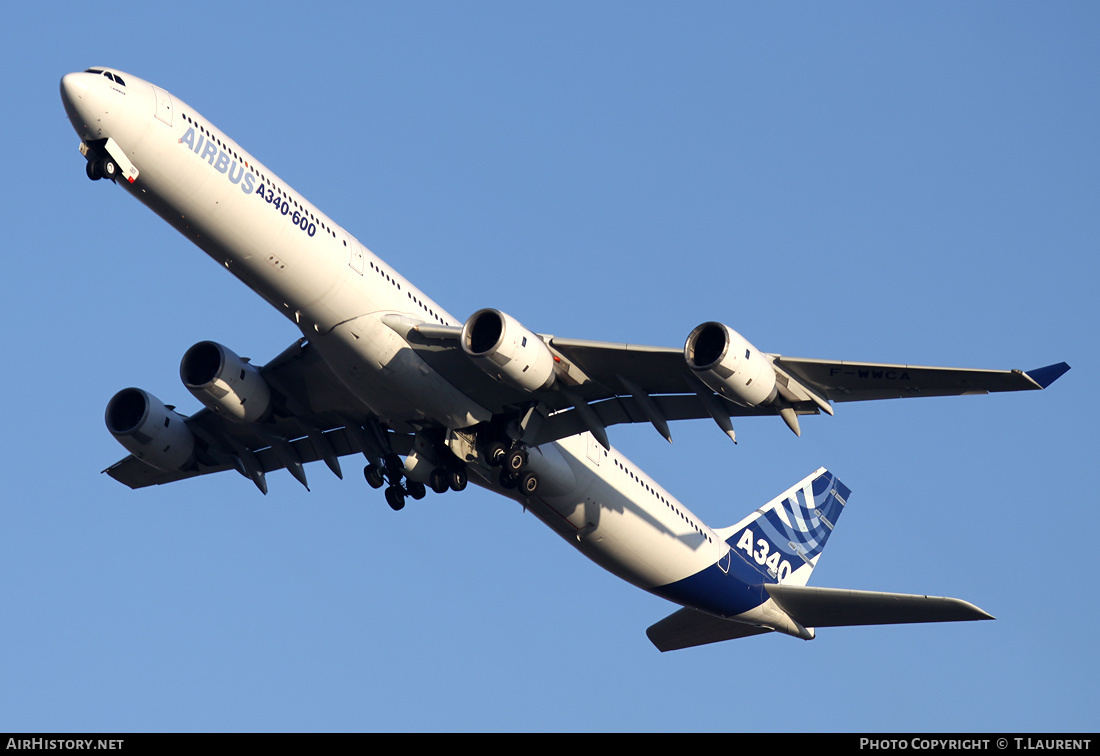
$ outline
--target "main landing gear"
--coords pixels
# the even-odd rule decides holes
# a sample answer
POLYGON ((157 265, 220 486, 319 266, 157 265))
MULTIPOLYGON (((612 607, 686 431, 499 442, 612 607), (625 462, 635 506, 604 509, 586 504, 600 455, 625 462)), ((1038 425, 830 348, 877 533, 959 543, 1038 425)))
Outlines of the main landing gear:
MULTIPOLYGON (((364 475, 368 485, 375 489, 385 487, 384 493, 388 505, 395 511, 401 510, 405 505, 405 496, 411 496, 415 501, 425 498, 427 489, 424 483, 407 479, 404 474, 405 470, 399 455, 391 453, 384 456, 383 465, 369 464, 364 468, 364 475)), ((465 467, 456 467, 447 469, 437 468, 431 472, 429 485, 434 492, 440 494, 448 490, 461 491, 467 487, 468 479, 465 467)))
POLYGON ((532 471, 526 469, 529 461, 529 453, 526 445, 518 442, 508 446, 501 442, 494 442, 488 450, 488 461, 491 466, 497 466, 501 467, 499 482, 502 487, 509 490, 517 489, 523 494, 527 496, 533 495, 537 491, 539 484, 538 476, 532 471))
POLYGON ((468 478, 466 469, 457 467, 449 470, 437 468, 430 473, 429 485, 434 492, 438 494, 442 494, 448 490, 461 491, 465 489, 468 483, 468 478))

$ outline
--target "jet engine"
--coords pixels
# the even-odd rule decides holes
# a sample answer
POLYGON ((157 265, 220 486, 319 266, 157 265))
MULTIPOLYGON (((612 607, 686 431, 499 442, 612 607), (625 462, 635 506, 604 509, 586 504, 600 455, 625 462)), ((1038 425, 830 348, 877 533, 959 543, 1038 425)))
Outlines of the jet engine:
POLYGON ((688 336, 684 349, 685 361, 705 385, 726 398, 742 406, 753 407, 771 402, 777 393, 775 372, 769 360, 737 332, 721 323, 707 322, 696 327, 688 336))
POLYGON ((502 382, 525 391, 532 392, 549 388, 554 382, 554 357, 542 339, 527 329, 511 316, 494 309, 482 309, 471 316, 464 325, 461 336, 461 348, 480 368, 502 382))
POLYGON ((117 393, 107 405, 105 420, 109 431, 131 454, 152 466, 165 471, 181 470, 191 463, 194 452, 195 439, 182 416, 166 407, 160 400, 145 391, 135 388, 127 388, 117 393))
POLYGON ((262 418, 270 408, 271 398, 269 386, 256 368, 223 345, 210 341, 203 341, 194 345, 185 353, 180 366, 180 375, 184 384, 193 395, 209 409, 231 420, 239 422, 253 422, 262 418))

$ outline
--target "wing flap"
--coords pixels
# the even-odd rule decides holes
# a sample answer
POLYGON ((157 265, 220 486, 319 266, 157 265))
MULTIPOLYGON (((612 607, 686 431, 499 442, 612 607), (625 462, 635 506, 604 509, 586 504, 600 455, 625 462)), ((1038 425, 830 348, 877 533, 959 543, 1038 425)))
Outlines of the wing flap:
MULTIPOLYGON (((220 464, 198 464, 192 469, 181 471, 166 471, 160 470, 131 455, 117 462, 102 472, 133 489, 175 482, 197 476, 237 469, 235 464, 227 462, 220 464)), ((337 457, 359 453, 360 449, 347 428, 342 427, 325 431, 323 435, 337 457)), ((285 462, 272 446, 261 446, 250 450, 254 454, 262 473, 266 473, 286 468, 285 462)), ((325 459, 323 451, 318 449, 309 437, 301 437, 288 442, 302 464, 325 459)), ((402 443, 404 437, 394 436, 396 450, 406 453, 412 442, 402 443)))
MULTIPOLYGON (((605 427, 626 423, 640 423, 651 422, 634 396, 621 396, 594 403, 590 406, 605 427)), ((651 400, 666 421, 712 418, 711 414, 696 394, 650 396, 651 400)), ((532 443, 537 445, 581 433, 588 429, 582 417, 576 409, 572 408, 552 413, 546 420, 532 443)), ((715 394, 714 399, 729 417, 776 416, 773 407, 743 407, 715 394)), ((793 407, 798 414, 817 414, 818 408, 811 402, 803 402, 793 407)))
POLYGON ((780 608, 805 627, 820 627, 990 620, 995 618, 971 603, 959 599, 932 596, 786 585, 769 584, 764 587, 780 608))
POLYGON ((186 471, 164 471, 154 467, 135 457, 131 454, 102 471, 115 480, 133 489, 169 483, 200 475, 224 471, 232 468, 228 465, 220 466, 197 465, 195 469, 186 471))

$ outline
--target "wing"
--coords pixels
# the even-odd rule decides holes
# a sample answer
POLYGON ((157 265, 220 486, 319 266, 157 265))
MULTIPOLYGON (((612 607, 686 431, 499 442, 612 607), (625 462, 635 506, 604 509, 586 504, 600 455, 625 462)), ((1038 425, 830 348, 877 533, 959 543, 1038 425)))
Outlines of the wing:
MULTIPOLYGON (((943 396, 1044 389, 1070 369, 1066 362, 1030 371, 947 368, 784 357, 776 354, 765 354, 776 374, 778 396, 783 397, 802 414, 814 414, 820 411, 831 412, 826 403, 924 396, 943 396)), ((664 348, 572 340, 549 337, 551 346, 582 370, 588 380, 607 386, 627 381, 651 395, 685 395, 685 387, 691 388, 699 373, 689 367, 683 349, 664 348)), ((758 405, 753 412, 734 410, 733 414, 777 414, 777 408, 758 405)), ((696 412, 695 417, 705 417, 706 413, 696 412)))
POLYGON ((540 416, 523 439, 534 445, 589 431, 607 447, 605 428, 620 423, 650 423, 670 441, 669 421, 711 417, 728 436, 735 439, 731 417, 779 415, 796 434, 800 434, 799 415, 834 412, 830 403, 906 397, 957 395, 1044 389, 1070 368, 1064 362, 1032 371, 963 369, 795 358, 762 353, 729 328, 719 323, 704 323, 691 333, 684 349, 571 339, 547 335, 538 336, 553 355, 556 382, 549 390, 525 391, 488 377, 484 371, 476 368, 460 347, 463 328, 414 323, 398 318, 388 322, 428 362, 465 393, 498 414, 519 413, 537 406, 540 416))
POLYGON ((370 461, 379 463, 387 450, 406 455, 412 449, 413 435, 388 431, 385 438, 380 438, 376 419, 365 406, 343 387, 309 343, 303 338, 259 370, 272 392, 272 413, 262 422, 237 423, 205 408, 184 420, 195 440, 194 460, 181 470, 164 471, 130 454, 103 472, 132 489, 163 484, 225 470, 236 470, 254 482, 261 491, 267 492, 265 473, 285 468, 304 485, 308 486, 303 464, 323 459, 336 475, 343 477, 338 457, 361 453, 370 461))
POLYGON ((651 423, 665 439, 671 440, 668 422, 678 420, 711 418, 733 439, 732 417, 780 414, 816 414, 822 407, 831 412, 826 400, 803 393, 787 393, 782 408, 741 403, 706 386, 686 364, 683 349, 570 339, 534 334, 552 354, 555 381, 549 389, 524 390, 494 378, 475 365, 460 346, 463 328, 413 322, 399 315, 383 320, 409 343, 421 358, 465 394, 500 416, 524 416, 523 442, 535 446, 589 431, 607 448, 606 427, 623 423, 651 423))
POLYGON ((1066 362, 1026 372, 1018 370, 1003 371, 835 361, 784 357, 775 355, 775 365, 804 384, 812 386, 822 395, 835 402, 857 401, 924 396, 946 396, 1043 389, 1070 369, 1066 362))
MULTIPOLYGON (((939 396, 1046 388, 1069 368, 1063 363, 1028 372, 956 369, 792 358, 762 353, 729 328, 711 322, 696 328, 684 349, 559 338, 522 331, 546 353, 551 379, 533 390, 488 373, 462 347, 463 328, 422 323, 398 314, 382 318, 429 367, 493 415, 496 423, 516 424, 518 441, 535 446, 588 431, 607 448, 606 428, 623 423, 649 423, 670 441, 669 422, 709 417, 733 440, 732 417, 778 415, 799 435, 799 415, 832 412, 831 402, 922 396, 939 396)), ((340 476, 339 456, 361 453, 373 464, 381 465, 387 454, 407 455, 413 448, 415 431, 427 426, 385 428, 362 401, 349 392, 306 339, 300 340, 258 371, 271 390, 271 412, 260 422, 236 422, 208 409, 182 419, 194 440, 194 457, 178 471, 168 472, 131 455, 104 471, 132 489, 235 468, 266 493, 265 473, 284 468, 308 488, 303 464, 321 459, 340 476)), ((511 358, 493 353, 492 364, 498 366, 511 358)))

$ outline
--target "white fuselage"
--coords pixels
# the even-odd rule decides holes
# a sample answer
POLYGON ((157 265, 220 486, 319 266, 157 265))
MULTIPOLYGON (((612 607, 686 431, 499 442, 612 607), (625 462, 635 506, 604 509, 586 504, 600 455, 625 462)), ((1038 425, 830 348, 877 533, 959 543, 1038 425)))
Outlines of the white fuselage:
MULTIPOLYGON (((113 138, 140 172, 136 182, 118 182, 298 326, 341 380, 389 427, 408 431, 421 419, 455 429, 487 420, 491 414, 426 365, 381 318, 393 312, 421 322, 458 326, 458 321, 183 101, 129 74, 120 73, 124 86, 94 72, 67 75, 61 85, 69 116, 84 142, 113 138)), ((572 471, 572 485, 521 498, 472 465, 471 474, 480 485, 517 499, 585 555, 613 573, 649 591, 676 582, 718 563, 731 547, 674 498, 614 449, 606 450, 588 432, 530 451, 572 471)))

